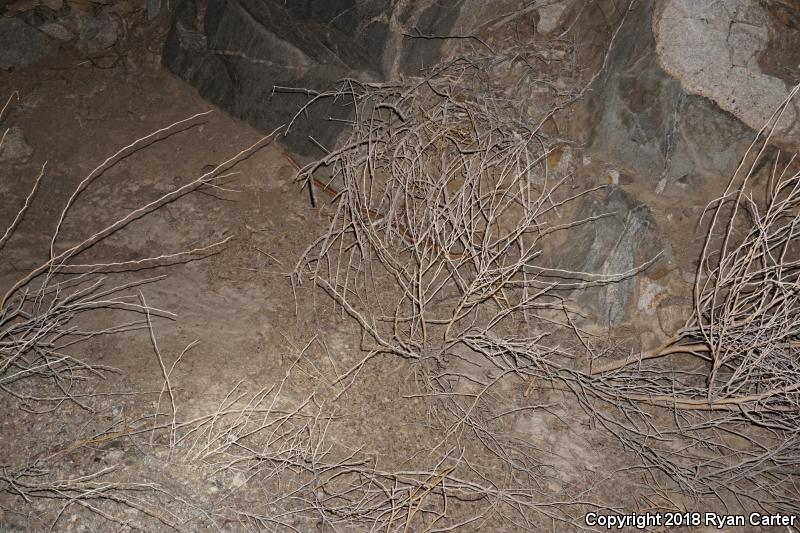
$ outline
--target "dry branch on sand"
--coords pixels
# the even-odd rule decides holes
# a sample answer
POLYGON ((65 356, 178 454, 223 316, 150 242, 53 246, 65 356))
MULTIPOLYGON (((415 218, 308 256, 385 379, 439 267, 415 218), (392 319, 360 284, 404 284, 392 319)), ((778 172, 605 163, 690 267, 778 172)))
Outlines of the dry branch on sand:
POLYGON ((180 435, 171 451, 172 460, 208 472, 230 489, 217 498, 204 519, 235 521, 257 529, 303 531, 314 526, 336 530, 385 531, 397 532, 414 530, 455 531, 464 526, 485 523, 500 515, 531 529, 530 513, 537 512, 561 522, 573 522, 569 511, 584 506, 585 502, 549 499, 532 488, 517 485, 511 480, 497 484, 473 475, 460 476, 454 471, 468 462, 453 450, 446 450, 426 468, 398 471, 382 469, 374 457, 337 447, 327 435, 334 413, 311 396, 289 408, 281 394, 288 372, 283 381, 270 388, 249 395, 238 384, 226 397, 216 411, 177 425, 176 430, 180 435), (460 507, 461 520, 454 523, 452 513, 460 507), (259 498, 244 506, 256 493, 259 498))
MULTIPOLYGON (((353 127, 348 139, 323 159, 300 170, 299 179, 330 196, 333 215, 328 231, 309 247, 297 266, 295 280, 300 284, 307 275, 361 324, 375 346, 372 355, 383 351, 411 359, 445 359, 460 346, 481 351, 501 368, 519 370, 528 365, 536 367, 538 358, 554 350, 544 344, 546 332, 510 337, 522 349, 513 365, 494 355, 498 331, 532 323, 534 318, 553 324, 568 326, 566 302, 551 290, 558 284, 547 277, 548 269, 535 266, 549 236, 590 219, 560 225, 556 215, 563 207, 589 191, 564 193, 564 177, 554 178, 548 173, 547 158, 551 141, 537 128, 529 127, 487 99, 473 98, 465 89, 482 74, 471 62, 457 61, 438 69, 427 78, 399 84, 366 84, 348 80, 337 91, 316 96, 352 100, 354 109, 353 127), (397 291, 377 292, 376 286, 378 277, 389 278, 397 291)), ((350 377, 360 369, 366 359, 341 377, 350 377)))
MULTIPOLYGON (((143 285, 160 280, 163 276, 111 283, 111 275, 190 261, 216 253, 231 239, 227 238, 191 249, 122 261, 95 260, 90 263, 80 263, 82 254, 139 219, 153 213, 166 204, 204 187, 214 187, 230 168, 271 141, 274 135, 267 136, 189 182, 119 216, 89 235, 63 238, 62 227, 84 192, 109 169, 130 155, 177 132, 201 123, 208 111, 176 122, 133 141, 107 158, 76 185, 65 202, 44 251, 46 259, 0 290, 0 390, 21 408, 39 413, 55 411, 63 402, 71 402, 91 411, 92 387, 88 380, 115 370, 98 364, 78 351, 90 339, 137 329, 152 329, 152 315, 171 317, 172 313, 149 306, 138 289, 143 285), (85 330, 81 316, 98 311, 119 311, 120 322, 99 330, 85 330)), ((45 454, 17 468, 4 464, 0 478, 0 490, 29 503, 45 500, 59 502, 60 508, 48 521, 51 530, 67 519, 67 511, 75 505, 122 528, 134 527, 143 520, 153 520, 157 527, 181 530, 181 519, 158 501, 181 501, 154 484, 118 481, 116 467, 101 468, 90 474, 65 475, 59 458, 65 453, 121 439, 131 439, 140 432, 126 426, 123 430, 107 432, 94 438, 81 440, 59 452, 45 454), (125 514, 126 510, 137 511, 139 518, 135 520, 125 514)), ((44 164, 24 201, 0 235, 0 253, 12 246, 31 246, 14 235, 28 214, 37 192, 46 181, 44 164)), ((0 113, 0 119, 10 103, 10 98, 0 113)), ((167 389, 169 375, 165 374, 167 389)))
MULTIPOLYGON (((84 379, 110 370, 76 354, 75 348, 91 337, 139 328, 149 329, 165 382, 153 417, 135 422, 126 419, 104 433, 83 439, 17 467, 7 467, 0 478, 0 490, 29 503, 44 499, 59 502, 53 514, 41 513, 46 526, 58 527, 82 509, 122 527, 191 529, 201 522, 215 528, 232 523, 256 529, 304 531, 319 523, 340 530, 410 531, 418 529, 449 530, 506 520, 528 530, 535 528, 537 517, 575 525, 586 502, 543 494, 535 482, 517 483, 519 475, 530 481, 539 477, 539 466, 531 457, 504 452, 502 461, 517 474, 493 480, 484 477, 464 454, 455 431, 425 461, 418 459, 416 469, 394 470, 351 450, 337 449, 326 436, 333 415, 313 395, 291 407, 281 396, 283 383, 248 395, 237 385, 214 411, 191 418, 178 415, 179 403, 170 384, 175 367, 163 359, 153 332, 152 316, 169 314, 150 306, 137 289, 155 277, 108 286, 105 274, 183 260, 213 252, 225 241, 180 254, 165 254, 137 261, 80 263, 81 253, 166 203, 209 183, 242 157, 264 144, 265 139, 192 182, 116 220, 75 244, 61 245, 61 226, 83 190, 118 160, 152 140, 186 124, 182 121, 124 147, 82 180, 70 196, 54 230, 46 260, 5 288, 0 323, 1 387, 7 394, 26 404, 72 401, 90 407, 81 399, 92 394, 80 385, 84 379), (153 483, 129 483, 130 474, 104 467, 83 476, 64 474, 61 456, 119 440, 147 453, 164 468, 197 469, 207 487, 227 487, 220 495, 206 494, 205 506, 189 503, 195 495, 180 494, 153 483), (80 314, 99 309, 129 311, 133 320, 98 331, 82 331, 80 314)), ((520 269, 536 244, 524 222, 560 205, 548 195, 539 195, 538 206, 530 213, 520 207, 520 195, 537 195, 536 185, 524 186, 521 176, 540 163, 545 151, 529 148, 538 141, 533 133, 525 140, 486 131, 480 142, 515 146, 516 158, 507 160, 492 148, 473 162, 499 169, 499 180, 490 184, 478 169, 458 194, 476 203, 486 193, 493 198, 491 212, 483 212, 480 203, 460 207, 451 222, 473 216, 473 228, 482 237, 453 234, 440 250, 440 234, 419 232, 426 214, 418 202, 418 220, 411 222, 406 211, 394 219, 410 232, 398 238, 406 246, 427 242, 416 252, 431 269, 443 270, 442 255, 478 273, 472 298, 462 302, 463 315, 453 319, 451 329, 471 330, 465 325, 482 301, 501 308, 493 313, 498 323, 514 311, 533 312, 535 296, 514 285, 518 276, 530 276, 520 269), (518 265, 504 266, 498 257, 505 250, 516 250, 518 265), (509 228, 497 229, 480 218, 507 218, 509 228), (511 305, 509 298, 519 295, 523 300, 511 305)), ((444 330, 423 312, 395 330, 410 332, 406 345, 428 345, 424 330, 444 330)), ((13 220, 2 244, 14 246, 13 233, 32 203, 33 191, 13 220)), ((486 426, 470 408, 462 413, 460 425, 486 426)), ((452 290, 463 282, 458 274, 447 277, 452 290)), ((434 287, 426 299, 436 298, 447 290, 434 287)), ((543 307, 558 306, 560 299, 554 298, 543 307)), ((435 150, 445 149, 444 139, 435 150)), ((446 105, 437 112, 449 113, 446 105)))
MULTIPOLYGON (((502 499, 484 515, 481 506, 452 513, 437 526, 447 531, 460 516, 474 517, 471 526, 499 517, 524 529, 542 519, 577 525, 574 502, 564 496, 561 507, 549 504, 537 485, 543 466, 532 444, 510 434, 502 414, 518 406, 498 396, 498 387, 512 378, 529 381, 548 376, 572 356, 559 345, 558 334, 573 331, 572 312, 562 294, 555 291, 566 277, 571 288, 594 283, 609 283, 636 273, 632 272, 587 282, 579 274, 552 270, 540 261, 550 239, 572 226, 591 223, 593 218, 564 224, 559 215, 575 200, 595 189, 570 191, 567 174, 554 175, 547 161, 552 147, 564 141, 544 134, 542 126, 550 110, 532 125, 520 117, 512 100, 493 92, 486 62, 462 59, 434 68, 427 77, 379 85, 346 80, 335 91, 315 95, 312 102, 331 97, 353 106, 352 126, 347 137, 323 159, 298 169, 298 179, 313 190, 325 194, 331 218, 327 231, 309 246, 296 267, 294 281, 298 285, 307 280, 330 295, 343 312, 355 319, 363 330, 366 355, 338 378, 350 385, 373 356, 389 353, 413 361, 420 388, 441 438, 428 455, 442 459, 428 476, 450 482, 472 476, 505 487, 500 493, 516 501, 517 511, 509 513, 502 499), (454 449, 461 460, 452 463, 454 449), (441 475, 447 465, 455 468, 441 475)), ((478 499, 485 502, 500 497, 496 494, 478 499)))
MULTIPOLYGON (((150 144, 194 124, 206 116, 206 111, 176 122, 133 141, 106 159, 79 182, 66 201, 52 233, 46 260, 0 290, 0 390, 15 397, 26 406, 40 402, 74 401, 82 406, 80 383, 92 375, 100 375, 109 370, 73 354, 75 346, 93 337, 145 327, 144 313, 167 316, 171 313, 143 305, 132 289, 162 278, 149 278, 109 286, 108 273, 137 270, 183 262, 216 253, 230 238, 192 249, 120 262, 98 261, 88 264, 78 262, 81 254, 132 223, 165 205, 199 188, 211 185, 236 163, 271 140, 272 136, 266 137, 193 180, 109 222, 102 229, 64 245, 61 238, 62 225, 82 193, 107 170, 126 157, 150 144), (120 310, 132 313, 132 320, 98 331, 81 330, 78 319, 81 314, 98 310, 120 310), (35 390, 24 388, 32 379, 37 383, 35 390)), ((0 252, 11 243, 16 229, 24 219, 45 176, 44 164, 24 202, 0 236, 0 252)))
MULTIPOLYGON (((586 410, 657 470, 665 472, 687 493, 721 498, 724 490, 746 508, 751 501, 768 510, 792 510, 786 497, 797 497, 796 474, 800 465, 800 370, 798 366, 797 241, 800 176, 776 165, 766 204, 754 199, 749 180, 770 137, 769 125, 745 160, 751 172, 739 170, 715 206, 697 277, 694 313, 668 343, 656 350, 611 363, 596 361, 588 372, 571 365, 571 354, 552 340, 558 332, 574 331, 569 306, 559 295, 555 273, 537 263, 552 234, 588 219, 560 226, 552 215, 585 192, 563 195, 562 182, 551 177, 546 160, 551 142, 538 126, 530 127, 497 104, 491 89, 481 85, 482 66, 471 61, 458 60, 433 70, 428 77, 395 84, 368 84, 347 80, 335 91, 313 97, 342 99, 353 106, 352 130, 341 146, 298 172, 298 179, 330 196, 331 222, 327 232, 310 246, 295 270, 298 284, 307 276, 362 327, 370 353, 339 378, 352 381, 369 358, 384 352, 420 362, 418 375, 425 395, 447 399, 442 410, 447 437, 469 433, 500 458, 509 449, 478 416, 488 406, 492 387, 505 376, 556 381, 573 391, 586 410), (476 357, 496 376, 487 379, 454 370, 457 359, 476 357), (661 407, 672 413, 663 424, 653 412, 661 407), (388 278, 396 291, 376 290, 388 278)), ((558 272, 571 289, 581 284, 581 273, 558 272)), ((634 272, 599 281, 610 284, 634 272)), ((780 109, 770 125, 779 122, 780 109)))
MULTIPOLYGON (((205 487, 222 487, 202 494, 202 505, 154 484, 120 482, 113 467, 67 478, 48 468, 61 451, 0 474, 0 490, 24 499, 55 498, 64 506, 50 519, 53 527, 76 505, 125 528, 132 524, 119 510, 136 510, 141 521, 180 530, 233 526, 258 530, 454 531, 496 525, 534 531, 546 523, 581 530, 580 514, 601 505, 539 488, 545 466, 531 443, 510 434, 502 419, 508 413, 540 406, 512 404, 500 385, 512 378, 532 384, 542 381, 568 389, 597 423, 612 432, 650 468, 654 485, 661 471, 691 496, 718 497, 724 507, 734 498, 741 507, 796 513, 800 442, 797 291, 799 258, 795 237, 800 215, 800 174, 776 163, 767 200, 759 201, 752 191, 753 172, 770 136, 768 130, 723 195, 712 207, 711 225, 698 271, 693 315, 666 345, 637 356, 577 369, 561 335, 577 332, 558 280, 572 289, 594 283, 612 283, 637 272, 601 277, 551 270, 539 262, 553 234, 593 219, 561 223, 557 214, 587 191, 566 191, 564 176, 553 177, 547 158, 555 142, 540 129, 552 110, 530 124, 512 113, 515 106, 487 91, 485 64, 457 59, 423 78, 382 85, 346 80, 337 90, 313 97, 343 99, 353 106, 352 131, 344 143, 319 161, 299 170, 299 179, 330 199, 331 222, 327 232, 309 246, 295 269, 294 283, 309 279, 361 325, 369 347, 367 355, 338 378, 351 384, 372 357, 388 353, 411 360, 439 439, 409 470, 391 470, 374 458, 339 448, 328 434, 337 414, 314 393, 297 402, 288 400, 283 390, 293 368, 276 385, 250 392, 238 383, 213 411, 186 418, 170 380, 182 354, 169 366, 158 349, 151 316, 160 313, 131 291, 151 278, 107 288, 102 274, 163 264, 213 253, 224 241, 193 250, 122 263, 77 264, 79 254, 161 205, 208 184, 231 165, 263 144, 266 138, 196 180, 119 219, 75 245, 60 247, 60 227, 77 197, 109 166, 182 122, 138 140, 108 159, 79 184, 66 204, 52 237, 48 259, 5 290, 0 311, 0 389, 24 402, 80 400, 77 383, 85 377, 108 370, 71 354, 71 347, 93 336, 147 327, 165 381, 154 414, 134 424, 74 443, 68 450, 124 438, 164 467, 200 472, 205 487), (115 308, 134 313, 134 320, 100 331, 83 331, 74 325, 81 312, 115 308), (31 381, 50 383, 56 392, 31 396, 17 385, 31 381)), ((0 252, 26 214, 44 172, 0 239, 0 252)))
MULTIPOLYGON (((520 484, 514 477, 495 481, 477 475, 469 461, 459 449, 443 449, 437 456, 415 462, 415 469, 389 470, 373 455, 339 446, 329 433, 337 414, 313 394, 299 401, 288 399, 287 383, 306 349, 298 352, 281 381, 252 393, 241 381, 213 408, 192 416, 182 414, 188 407, 175 399, 164 412, 156 412, 136 421, 122 421, 100 434, 39 457, 21 468, 5 468, 0 476, 0 489, 18 498, 20 509, 42 498, 57 504, 37 518, 53 529, 84 511, 115 525, 150 530, 191 531, 206 528, 222 529, 232 524, 237 528, 272 531, 307 531, 316 527, 338 531, 454 531, 498 523, 515 525, 519 530, 536 530, 542 522, 531 521, 533 515, 580 530, 579 511, 597 507, 589 502, 546 494, 533 484, 520 484), (94 448, 95 453, 117 440, 147 456, 152 469, 190 481, 187 491, 156 482, 138 483, 129 481, 136 466, 109 466, 81 476, 63 477, 60 457, 94 448)), ((174 399, 169 379, 164 380, 164 390, 174 399)), ((172 371, 182 357, 176 357, 172 371)))
MULTIPOLYGON (((549 372, 549 359, 569 356, 550 340, 549 327, 530 327, 534 322, 570 330, 569 311, 543 268, 534 268, 548 237, 569 227, 556 222, 558 211, 581 195, 564 191, 564 177, 551 177, 546 161, 552 142, 541 130, 554 111, 548 108, 533 126, 519 119, 513 102, 470 91, 469 84, 487 84, 483 71, 470 61, 458 61, 424 79, 393 85, 345 83, 342 90, 319 97, 349 96, 355 100, 356 117, 352 141, 303 173, 319 190, 333 198, 336 211, 330 232, 309 248, 298 270, 309 267, 317 284, 329 291, 343 308, 357 318, 376 344, 373 354, 386 351, 423 362, 418 369, 425 394, 437 405, 433 416, 447 429, 431 454, 415 459, 415 469, 393 470, 355 452, 338 450, 326 437, 333 416, 313 395, 293 405, 281 399, 282 384, 247 395, 237 385, 215 411, 186 420, 178 416, 178 402, 171 387, 172 368, 164 363, 153 333, 151 315, 162 312, 148 306, 143 296, 130 294, 135 284, 105 288, 102 273, 145 267, 213 252, 223 242, 195 250, 122 263, 78 264, 78 255, 137 219, 209 182, 261 142, 185 186, 134 211, 74 245, 59 246, 61 224, 84 189, 120 158, 180 126, 179 122, 122 148, 81 181, 67 201, 52 237, 48 259, 4 290, 0 320, 4 370, 14 367, 16 382, 52 383, 60 393, 29 398, 10 386, 6 392, 25 400, 78 401, 75 382, 88 374, 105 371, 82 358, 66 355, 70 348, 91 335, 148 327, 165 382, 153 419, 81 440, 64 449, 72 451, 121 438, 163 462, 163 468, 197 469, 225 490, 200 508, 154 484, 120 483, 113 468, 78 477, 61 476, 54 462, 60 451, 0 476, 0 489, 24 499, 55 498, 64 504, 51 520, 53 528, 66 520, 64 511, 77 505, 122 527, 145 524, 190 530, 200 522, 216 529, 236 522, 252 529, 305 531, 314 527, 384 531, 456 531, 500 524, 526 531, 557 523, 581 530, 580 512, 599 505, 542 489, 543 469, 529 444, 503 435, 494 386, 509 374, 527 379, 549 372), (73 325, 84 310, 110 308, 136 313, 132 322, 83 336, 73 325), (449 367, 465 350, 481 354, 497 372, 485 381, 449 367), (379 296, 374 291, 378 277, 391 277, 399 289, 379 296), (466 448, 474 438, 490 453, 470 456, 466 448), (137 523, 122 515, 127 509, 139 512, 137 523), (476 389, 454 390, 462 379, 476 389)), ((496 66, 515 65, 532 51, 523 47, 488 59, 496 66)), ((27 210, 42 176, 2 239, 4 245, 27 210)), ((340 377, 354 379, 369 357, 340 377)), ((558 97, 571 102, 580 92, 568 91, 558 97)), ((516 84, 553 83, 522 77, 516 84)))

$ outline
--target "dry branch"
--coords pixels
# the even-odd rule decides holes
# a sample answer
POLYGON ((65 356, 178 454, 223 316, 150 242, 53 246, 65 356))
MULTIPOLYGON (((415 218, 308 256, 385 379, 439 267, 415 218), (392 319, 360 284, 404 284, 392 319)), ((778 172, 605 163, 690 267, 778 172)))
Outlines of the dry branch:
MULTIPOLYGON (((358 490, 325 499, 326 507, 339 506, 333 526, 348 516, 368 517, 376 525, 369 530, 404 531, 409 520, 422 520, 416 528, 443 531, 480 527, 495 520, 531 531, 543 516, 580 529, 573 514, 577 508, 593 504, 565 499, 557 504, 537 490, 544 466, 531 443, 508 434, 503 414, 513 406, 499 394, 500 385, 514 379, 530 382, 558 372, 556 363, 573 357, 558 345, 557 334, 572 332, 571 311, 559 289, 615 282, 638 271, 603 277, 544 268, 541 256, 554 236, 586 220, 564 223, 560 212, 593 189, 566 191, 567 176, 554 174, 547 161, 552 148, 564 140, 549 137, 541 128, 555 108, 545 108, 528 117, 520 114, 521 101, 497 89, 493 74, 515 64, 528 52, 514 49, 486 57, 458 59, 433 68, 425 77, 382 84, 343 80, 335 91, 314 93, 298 114, 312 112, 314 104, 325 97, 353 105, 349 134, 323 158, 303 167, 289 159, 298 171, 298 181, 317 194, 331 220, 327 230, 308 247, 296 267, 293 279, 298 286, 307 280, 330 296, 343 313, 356 320, 365 334, 365 356, 338 376, 346 391, 376 354, 391 354, 413 361, 418 383, 433 425, 442 434, 427 456, 435 459, 434 468, 409 478, 390 476, 365 465, 335 479, 361 478, 358 490), (456 505, 469 517, 462 524, 450 524, 456 505), (373 499, 377 490, 391 496, 391 502, 373 499), (476 465, 477 455, 488 458, 476 465)), ((576 95, 556 94, 556 107, 576 95)))
MULTIPOLYGON (((28 405, 43 401, 56 402, 71 400, 86 407, 79 399, 82 382, 92 376, 100 376, 111 369, 98 366, 72 353, 75 346, 91 338, 144 327, 150 315, 171 316, 168 312, 149 307, 129 291, 136 287, 162 278, 158 277, 109 286, 105 275, 116 272, 139 270, 189 261, 217 253, 229 238, 191 249, 125 261, 99 261, 89 264, 77 263, 81 253, 124 228, 132 222, 154 212, 162 206, 204 186, 209 186, 225 171, 272 140, 273 134, 264 138, 186 184, 109 222, 100 230, 78 239, 78 244, 63 246, 60 238, 61 228, 82 192, 109 168, 131 154, 176 132, 191 126, 208 113, 199 113, 133 141, 108 158, 77 185, 66 202, 50 239, 49 259, 0 290, 4 295, 0 303, 0 390, 28 405), (98 331, 84 331, 78 326, 80 314, 98 310, 122 310, 133 314, 132 320, 98 331), (24 387, 32 378, 41 387, 34 392, 25 392, 24 387)), ((24 202, 0 237, 0 253, 13 241, 13 234, 23 221, 44 178, 45 170, 43 166, 24 202)))

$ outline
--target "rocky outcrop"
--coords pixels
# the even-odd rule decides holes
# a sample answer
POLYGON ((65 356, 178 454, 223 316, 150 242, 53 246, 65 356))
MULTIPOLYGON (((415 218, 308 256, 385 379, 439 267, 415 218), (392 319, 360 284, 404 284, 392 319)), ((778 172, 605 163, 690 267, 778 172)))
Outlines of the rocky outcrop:
MULTIPOLYGON (((589 154, 615 164, 624 172, 635 176, 657 194, 680 195, 702 185, 726 180, 735 170, 756 133, 785 100, 794 84, 800 81, 797 66, 800 62, 800 53, 790 44, 800 40, 791 14, 800 12, 783 1, 755 2, 736 0, 710 3, 685 0, 643 1, 633 4, 607 56, 596 60, 595 70, 602 70, 583 105, 585 119, 576 126, 575 133, 586 142, 589 154), (776 13, 776 5, 785 9, 776 13)), ((794 150, 800 148, 800 126, 796 100, 785 111, 772 139, 777 145, 794 150)), ((617 24, 624 13, 616 12, 617 24)))
MULTIPOLYGON (((179 7, 164 50, 163 63, 174 73, 195 87, 203 97, 264 132, 292 121, 296 112, 318 91, 330 89, 340 79, 383 80, 431 66, 438 61, 441 40, 430 37, 447 33, 460 14, 463 2, 455 0, 407 3, 394 0, 297 0, 290 2, 274 0, 184 0, 179 7)), ((340 99, 316 103, 312 112, 298 116, 284 142, 297 152, 320 156, 322 147, 330 147, 348 117, 347 97, 344 93, 340 99)))
POLYGON ((585 103, 588 121, 585 138, 589 154, 615 164, 624 172, 643 182, 655 193, 681 194, 698 181, 718 179, 729 176, 737 166, 743 153, 753 138, 752 130, 734 116, 721 110, 714 102, 690 91, 662 68, 652 27, 654 2, 642 1, 629 13, 608 54, 604 70, 595 82, 585 103))
MULTIPOLYGON (((676 79, 687 93, 704 97, 712 101, 722 110, 731 114, 756 131, 763 127, 774 113, 787 99, 800 71, 800 50, 767 50, 771 41, 792 40, 792 34, 799 45, 798 28, 791 16, 793 12, 800 18, 800 10, 789 2, 753 2, 749 0, 729 0, 711 3, 688 0, 669 0, 658 3, 654 15, 653 28, 659 64, 669 75, 676 79)), ((800 148, 800 101, 789 102, 775 128, 774 140, 790 147, 800 148)))
MULTIPOLYGON (((583 101, 572 110, 572 136, 583 142, 587 159, 595 166, 583 174, 592 181, 596 167, 616 169, 608 175, 624 176, 620 190, 581 206, 576 218, 613 211, 618 214, 571 230, 561 249, 555 251, 552 260, 556 268, 605 274, 620 273, 653 254, 660 243, 668 253, 670 242, 679 247, 684 236, 662 234, 647 211, 667 217, 678 200, 682 205, 703 207, 720 193, 758 132, 787 98, 800 78, 800 4, 794 0, 695 2, 687 0, 644 0, 632 3, 630 12, 618 9, 620 3, 601 0, 592 8, 603 16, 577 16, 586 6, 576 2, 567 17, 576 36, 602 34, 601 29, 620 27, 606 53, 585 54, 590 65, 587 76, 597 73, 583 101), (627 226, 618 215, 628 212, 627 226), (639 228, 635 239, 630 228, 639 228)), ((678 275, 668 254, 642 276, 575 294, 578 304, 595 312, 597 321, 613 327, 638 316, 660 324, 663 331, 674 328, 678 321, 665 310, 676 306, 678 275), (671 275, 660 277, 665 267, 671 275)), ((771 141, 777 148, 800 149, 799 97, 785 108, 771 141)), ((689 272, 684 263, 679 270, 689 272)))
POLYGON ((655 277, 664 272, 672 260, 671 251, 660 237, 659 228, 647 206, 620 187, 611 186, 584 196, 572 218, 578 221, 587 220, 570 228, 557 248, 549 250, 545 258, 543 275, 562 279, 565 287, 574 286, 580 288, 570 296, 589 314, 589 321, 607 327, 617 327, 629 318, 637 294, 643 291, 643 284, 649 283, 648 272, 655 277))

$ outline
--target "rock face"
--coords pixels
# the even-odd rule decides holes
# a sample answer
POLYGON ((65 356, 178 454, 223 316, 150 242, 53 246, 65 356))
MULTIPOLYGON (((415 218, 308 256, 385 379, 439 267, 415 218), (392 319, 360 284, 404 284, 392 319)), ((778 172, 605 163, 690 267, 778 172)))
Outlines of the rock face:
MULTIPOLYGON (((460 14, 463 2, 432 0, 410 3, 393 0, 232 0, 183 0, 179 7, 164 50, 163 63, 171 71, 198 89, 203 97, 264 132, 291 121, 298 109, 317 91, 330 89, 339 79, 382 80, 432 65, 438 60, 441 40, 426 38, 433 34, 446 34, 460 14), (415 39, 405 38, 404 33, 419 36, 415 39)), ((317 156, 322 153, 318 145, 330 147, 341 128, 348 115, 347 98, 345 94, 337 101, 326 101, 314 106, 313 112, 299 117, 285 141, 295 151, 317 156)))
MULTIPOLYGON (((610 0, 597 1, 614 29, 624 20, 607 54, 596 57, 588 72, 598 72, 578 113, 573 135, 585 143, 587 156, 627 177, 625 191, 611 192, 605 200, 594 199, 580 207, 580 217, 611 211, 630 214, 625 225, 617 215, 589 226, 573 228, 562 249, 553 256, 556 268, 608 274, 623 272, 658 252, 657 244, 673 242, 677 248, 682 236, 661 235, 642 200, 664 217, 679 200, 685 205, 702 206, 722 190, 756 135, 800 80, 800 3, 794 0, 696 2, 688 0, 642 0, 631 4, 631 12, 618 11, 610 0), (638 228, 638 237, 630 232, 638 228)), ((664 332, 678 324, 669 313, 675 276, 662 279, 647 272, 642 276, 574 295, 580 304, 595 311, 599 322, 612 326, 634 318, 658 319, 664 332)), ((776 125, 771 142, 781 149, 800 150, 800 96, 788 104, 776 125)), ((577 33, 592 35, 592 19, 577 19, 577 33)), ((670 270, 675 264, 668 253, 659 263, 670 270)))
MULTIPOLYGON (((783 72, 779 69, 770 70, 771 60, 776 59, 774 50, 770 57, 765 56, 772 34, 774 40, 797 33, 799 28, 792 28, 792 18, 786 18, 783 25, 779 13, 771 17, 768 5, 784 5, 789 16, 794 8, 779 2, 753 2, 749 0, 726 0, 722 2, 698 2, 691 0, 669 0, 658 3, 654 16, 653 26, 659 63, 666 72, 680 82, 685 91, 708 98, 723 110, 729 112, 757 132, 787 98, 800 68, 800 50, 791 55, 787 50, 777 58, 793 62, 793 68, 783 72)), ((789 103, 776 127, 775 140, 787 145, 800 146, 800 102, 796 100, 789 103)))
POLYGON ((588 151, 598 157, 616 164, 627 173, 645 182, 656 193, 681 194, 697 180, 714 180, 729 176, 736 168, 742 155, 753 138, 753 131, 734 116, 721 110, 714 102, 692 91, 662 68, 657 41, 651 29, 655 2, 643 1, 637 3, 634 11, 629 14, 609 53, 605 70, 597 80, 587 101, 589 122, 588 151))
MULTIPOLYGON (((726 180, 735 170, 755 134, 786 99, 794 85, 800 81, 800 29, 800 10, 778 1, 725 0, 721 2, 696 2, 687 0, 643 1, 634 3, 608 54, 603 71, 592 86, 585 104, 586 118, 583 139, 593 156, 613 163, 648 186, 654 193, 675 196, 690 192, 694 186, 726 180), (776 11, 778 4, 786 9, 776 11)), ((799 98, 786 108, 772 141, 783 149, 797 150, 800 146, 799 98)))
POLYGON ((591 321, 607 327, 615 327, 626 321, 639 284, 648 282, 640 276, 618 276, 624 273, 632 274, 637 268, 658 258, 652 266, 654 270, 662 270, 671 259, 671 250, 658 248, 665 245, 659 237, 659 229, 648 207, 619 187, 612 186, 584 197, 577 209, 579 219, 597 219, 570 228, 562 245, 552 252, 545 267, 588 274, 588 276, 567 277, 567 284, 582 279, 590 283, 615 278, 612 282, 599 284, 576 292, 573 296, 581 306, 592 311, 591 321))

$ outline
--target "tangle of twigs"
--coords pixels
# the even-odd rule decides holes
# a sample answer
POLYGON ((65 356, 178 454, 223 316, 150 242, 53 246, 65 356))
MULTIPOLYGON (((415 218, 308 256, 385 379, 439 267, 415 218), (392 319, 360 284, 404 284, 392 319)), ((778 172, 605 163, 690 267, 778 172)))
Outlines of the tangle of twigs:
POLYGON ((345 79, 335 91, 314 94, 308 106, 322 98, 334 98, 353 104, 350 134, 323 159, 298 169, 298 180, 323 197, 331 218, 327 231, 307 247, 292 277, 298 286, 308 279, 358 322, 365 333, 366 355, 337 377, 346 391, 369 361, 378 354, 392 354, 412 361, 432 420, 443 433, 429 455, 441 460, 427 476, 443 481, 476 478, 506 486, 526 502, 520 513, 509 513, 502 505, 488 513, 479 506, 467 512, 473 526, 499 513, 505 522, 524 529, 534 527, 533 514, 575 525, 569 497, 558 512, 536 488, 544 467, 532 444, 509 434, 504 414, 525 400, 500 397, 499 385, 515 378, 531 383, 554 372, 571 354, 559 346, 558 333, 574 330, 570 305, 555 289, 565 282, 572 288, 590 283, 610 283, 636 272, 585 282, 578 273, 551 270, 539 261, 553 235, 574 226, 593 222, 591 218, 564 222, 561 214, 573 201, 594 190, 568 190, 569 173, 553 173, 547 157, 561 140, 549 137, 541 128, 550 113, 526 121, 515 109, 514 102, 492 90, 494 84, 486 69, 498 67, 485 61, 459 59, 433 69, 427 76, 394 83, 365 83, 345 79), (452 463, 454 449, 460 455, 491 457, 479 466, 470 458, 452 463), (450 474, 442 473, 451 464, 460 467, 450 474))

